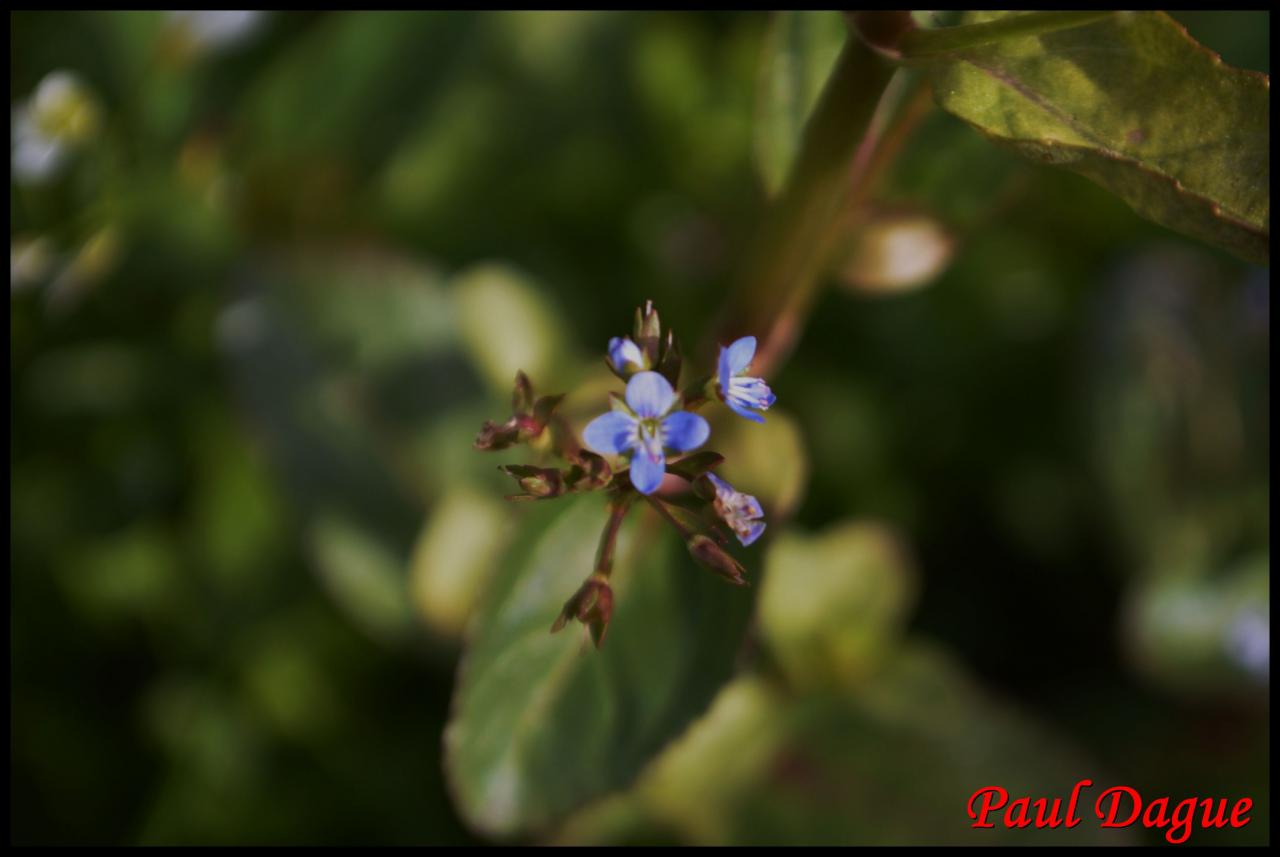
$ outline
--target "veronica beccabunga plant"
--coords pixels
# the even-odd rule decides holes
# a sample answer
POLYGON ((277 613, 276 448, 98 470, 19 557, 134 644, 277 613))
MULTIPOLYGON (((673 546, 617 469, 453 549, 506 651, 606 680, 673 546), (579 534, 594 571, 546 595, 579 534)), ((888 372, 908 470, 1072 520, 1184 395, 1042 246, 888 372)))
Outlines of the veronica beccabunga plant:
POLYGON ((531 381, 522 371, 516 374, 511 417, 502 423, 486 422, 475 440, 476 450, 500 451, 522 443, 532 446, 543 459, 559 458, 563 466, 501 465, 522 489, 509 500, 546 500, 572 493, 599 491, 606 495, 608 512, 593 569, 584 584, 570 597, 551 627, 553 634, 574 618, 586 625, 597 648, 602 644, 612 613, 614 596, 609 583, 616 540, 622 523, 636 501, 644 500, 678 531, 692 555, 700 563, 735 585, 746 585, 743 566, 724 549, 730 532, 745 546, 751 545, 765 529, 763 510, 755 497, 742 493, 711 472, 723 462, 723 455, 701 448, 710 438, 710 423, 694 411, 715 399, 756 423, 776 398, 763 380, 747 375, 756 347, 755 337, 744 337, 721 349, 716 371, 678 393, 683 357, 670 330, 663 338, 659 316, 650 301, 637 310, 633 336, 611 338, 604 361, 625 386, 622 395, 610 392, 610 409, 587 423, 580 441, 556 410, 564 395, 535 397, 531 381))

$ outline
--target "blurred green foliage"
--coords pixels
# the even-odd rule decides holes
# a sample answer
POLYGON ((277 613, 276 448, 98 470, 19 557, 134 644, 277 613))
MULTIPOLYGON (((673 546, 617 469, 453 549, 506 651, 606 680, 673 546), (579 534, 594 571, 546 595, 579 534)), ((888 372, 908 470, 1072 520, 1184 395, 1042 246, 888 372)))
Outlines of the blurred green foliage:
MULTIPOLYGON (((539 392, 570 391, 562 410, 579 428, 604 402, 603 345, 651 298, 691 351, 713 324, 766 197, 754 134, 774 31, 764 13, 269 13, 238 32, 157 12, 11 12, 11 105, 26 106, 52 71, 71 72, 85 111, 44 175, 11 172, 11 839, 23 843, 464 843, 495 834, 538 841, 845 842, 971 841, 963 803, 989 781, 1056 795, 1086 776, 1156 794, 1253 796, 1255 821, 1243 831, 1195 834, 1193 842, 1268 842, 1269 528, 1269 272, 1149 224, 1087 180, 1024 162, 940 111, 928 112, 879 189, 878 206, 925 221, 955 245, 929 278, 877 291, 855 276, 819 299, 793 359, 770 381, 780 399, 765 428, 715 423, 732 482, 762 498, 771 519, 743 591, 688 563, 678 543, 632 533, 607 647, 597 654, 577 629, 545 633, 589 563, 604 515, 599 499, 503 505, 511 483, 469 445, 482 420, 503 416, 515 367, 530 371, 539 392), (503 683, 457 667, 463 659, 508 664, 503 683)), ((1269 71, 1267 13, 1177 13, 1196 38, 1243 68, 1269 71)))

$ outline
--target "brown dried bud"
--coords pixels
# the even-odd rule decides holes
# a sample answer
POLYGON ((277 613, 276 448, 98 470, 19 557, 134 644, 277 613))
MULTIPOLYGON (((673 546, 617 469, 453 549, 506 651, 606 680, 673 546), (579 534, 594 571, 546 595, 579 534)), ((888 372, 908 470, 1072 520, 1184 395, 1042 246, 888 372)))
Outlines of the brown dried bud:
POLYGON ((513 495, 507 499, 544 499, 560 496, 568 490, 564 482, 561 472, 554 468, 544 468, 528 465, 503 465, 498 468, 512 476, 526 493, 522 495, 513 495))
POLYGON ((746 570, 726 551, 711 538, 697 533, 690 538, 687 544, 690 553, 698 562, 735 585, 743 586, 747 585, 744 575, 746 570))
POLYGON ((475 440, 473 445, 475 449, 483 451, 495 451, 505 449, 519 442, 520 430, 514 418, 501 426, 491 421, 486 421, 483 425, 475 440))
POLYGON ((552 396, 544 396, 538 399, 533 406, 530 416, 539 433, 550 421, 554 411, 564 398, 565 393, 552 396))
POLYGON ((594 644, 598 648, 602 645, 613 608, 613 593, 607 580, 602 574, 593 574, 565 604, 559 616, 551 627, 551 633, 555 633, 562 629, 570 619, 576 619, 589 627, 594 644))
POLYGON ((668 380, 674 388, 678 388, 682 361, 682 354, 672 332, 668 330, 666 341, 658 371, 668 380))
POLYGON ((661 350, 661 326, 659 316, 651 300, 645 302, 643 308, 637 308, 634 335, 634 341, 646 357, 647 365, 651 367, 656 367, 660 366, 661 350))
POLYGON ((594 453, 579 448, 574 457, 576 462, 564 475, 565 481, 573 491, 590 491, 608 484, 612 476, 612 470, 604 458, 594 453))
POLYGON ((516 375, 512 399, 512 412, 517 415, 530 413, 533 407, 534 399, 534 394, 531 381, 523 371, 519 370, 516 375))
POLYGON ((544 396, 535 400, 532 383, 523 371, 517 371, 512 396, 513 416, 502 425, 486 420, 474 443, 474 448, 483 451, 493 451, 505 449, 518 443, 530 441, 540 437, 551 421, 554 411, 565 395, 544 396))

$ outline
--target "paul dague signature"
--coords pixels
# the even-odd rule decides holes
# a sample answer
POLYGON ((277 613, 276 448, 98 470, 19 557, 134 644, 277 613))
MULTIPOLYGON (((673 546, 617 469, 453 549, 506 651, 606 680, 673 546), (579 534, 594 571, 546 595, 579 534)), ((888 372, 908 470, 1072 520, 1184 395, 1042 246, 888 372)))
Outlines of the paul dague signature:
MULTIPOLYGON (((1186 798, 1170 808, 1171 798, 1161 796, 1145 804, 1137 789, 1126 786, 1113 786, 1100 793, 1092 808, 1102 828, 1125 828, 1137 823, 1149 829, 1170 829, 1164 834, 1168 842, 1175 844, 1186 842, 1197 825, 1202 829, 1219 828, 1241 828, 1249 823, 1253 800, 1247 797, 1240 798, 1229 808, 1227 798, 1186 798)), ((1019 797, 1010 802, 1007 790, 998 786, 989 786, 976 790, 968 801, 968 814, 975 828, 994 828, 993 814, 1003 810, 1002 819, 1005 828, 1056 828, 1060 826, 1071 829, 1083 821, 1077 812, 1082 793, 1094 784, 1086 778, 1075 785, 1067 802, 1064 816, 1062 799, 1019 797)))

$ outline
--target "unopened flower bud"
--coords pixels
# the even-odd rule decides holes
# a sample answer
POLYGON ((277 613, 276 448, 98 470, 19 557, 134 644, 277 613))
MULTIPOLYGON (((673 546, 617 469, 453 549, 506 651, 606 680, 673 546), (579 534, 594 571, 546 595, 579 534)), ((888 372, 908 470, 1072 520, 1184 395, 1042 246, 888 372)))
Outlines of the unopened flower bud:
POLYGON ((519 442, 519 427, 514 420, 500 426, 492 421, 486 421, 483 425, 475 440, 473 445, 475 449, 483 451, 495 451, 505 449, 519 442))
POLYGON ((543 499, 560 496, 565 493, 567 489, 561 472, 554 468, 544 468, 528 465, 503 465, 498 468, 513 477, 526 493, 522 495, 511 495, 507 499, 543 499))
POLYGON ((565 604, 560 614, 551 627, 552 634, 560 631, 570 619, 576 619, 588 626, 595 646, 599 648, 602 644, 613 609, 613 593, 607 580, 602 574, 593 574, 565 604))
POLYGON ((573 491, 587 491, 602 487, 608 483, 612 476, 612 471, 608 463, 603 457, 591 452, 581 449, 576 452, 574 465, 565 473, 565 481, 573 491))
POLYGON ((512 397, 513 415, 503 425, 486 420, 474 443, 474 448, 484 451, 493 451, 507 448, 517 443, 539 439, 551 421, 554 411, 564 397, 564 395, 544 396, 535 400, 532 383, 522 370, 516 374, 512 397))
POLYGON ((616 375, 624 381, 637 372, 652 368, 647 357, 640 347, 628 337, 614 337, 609 340, 607 352, 607 362, 616 375))
POLYGON ((744 577, 745 569, 724 549, 708 536, 697 534, 690 538, 687 544, 690 553, 698 562, 735 585, 744 586, 746 582, 744 577))
POLYGON ((564 393, 552 396, 544 396, 538 399, 534 404, 530 414, 539 434, 550 421, 554 411, 564 398, 564 393))
POLYGON ((714 490, 713 507, 716 513, 735 534, 743 546, 748 546, 758 539, 766 525, 763 520, 763 511, 757 498, 734 489, 729 483, 708 471, 700 481, 714 490))
POLYGON ((666 340, 658 370, 673 386, 678 386, 680 372, 682 364, 682 356, 677 342, 674 337, 673 332, 669 330, 667 334, 666 340))
POLYGON ((637 308, 634 335, 634 340, 644 354, 648 366, 654 367, 659 365, 661 356, 661 326, 659 317, 652 301, 646 301, 642 308, 637 308))
POLYGON ((516 375, 513 391, 512 402, 512 413, 517 415, 531 412, 534 404, 534 395, 531 381, 523 371, 519 370, 516 375))

